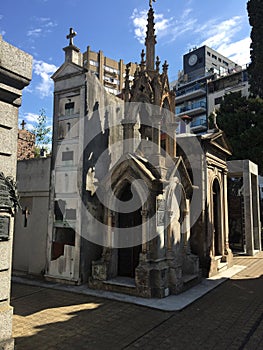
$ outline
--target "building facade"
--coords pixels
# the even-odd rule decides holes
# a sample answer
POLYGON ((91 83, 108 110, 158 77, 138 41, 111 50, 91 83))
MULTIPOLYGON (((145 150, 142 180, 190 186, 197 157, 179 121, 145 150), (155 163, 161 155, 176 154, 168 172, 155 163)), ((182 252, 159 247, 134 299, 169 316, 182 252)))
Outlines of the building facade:
MULTIPOLYGON (((110 93, 115 95, 119 95, 124 87, 124 79, 125 77, 126 65, 121 58, 119 61, 109 58, 104 55, 103 51, 96 52, 91 50, 88 45, 87 50, 83 55, 84 67, 92 73, 96 75, 101 83, 105 86, 106 91, 110 93)), ((130 82, 132 82, 136 67, 136 63, 130 63, 130 82)))
POLYGON ((0 35, 0 257, 1 255, 0 264, 0 349, 13 350, 14 344, 12 337, 12 319, 13 311, 10 305, 10 288, 11 278, 12 256, 14 217, 15 210, 18 205, 15 186, 17 155, 17 139, 18 109, 21 104, 22 89, 29 84, 32 76, 32 57, 26 53, 4 41, 0 35))
POLYGON ((218 272, 222 263, 226 267, 231 266, 231 252, 228 245, 226 186, 226 155, 229 151, 222 132, 216 129, 210 130, 209 136, 199 141, 196 137, 198 157, 187 158, 184 151, 192 145, 189 141, 177 143, 176 134, 177 123, 175 119, 175 92, 169 89, 168 64, 164 62, 161 69, 160 59, 155 54, 156 42, 153 7, 149 9, 145 49, 141 53, 141 61, 132 74, 132 65, 126 65, 122 99, 110 94, 99 80, 93 64, 87 69, 87 61, 98 60, 89 53, 84 61, 80 51, 73 43, 74 31, 69 34, 70 43, 65 49, 65 62, 52 77, 55 83, 54 94, 53 147, 51 165, 50 201, 48 219, 47 256, 45 278, 74 284, 87 283, 93 288, 122 292, 145 297, 161 297, 179 293, 200 281, 201 276, 200 263, 204 275, 212 275, 218 272), (207 217, 201 207, 196 212, 195 203, 200 203, 201 192, 203 196, 202 205, 209 205, 209 231, 203 230, 207 225, 207 217), (205 177, 210 178, 204 187, 199 186, 205 177), (193 170, 196 166, 200 182, 196 180, 193 170), (200 160, 199 165, 195 164, 196 158, 200 160))
MULTIPOLYGON (((241 90, 243 94, 247 94, 248 90, 248 86, 246 70, 244 72, 241 67, 216 51, 206 46, 191 50, 191 51, 183 56, 183 71, 179 72, 178 76, 178 80, 175 85, 174 89, 176 93, 176 115, 184 121, 190 122, 190 130, 194 133, 202 133, 209 129, 209 117, 215 108, 218 108, 224 94, 228 93, 233 90, 237 91, 241 90)), ((185 132, 185 123, 182 123, 177 131, 181 133, 185 132)))

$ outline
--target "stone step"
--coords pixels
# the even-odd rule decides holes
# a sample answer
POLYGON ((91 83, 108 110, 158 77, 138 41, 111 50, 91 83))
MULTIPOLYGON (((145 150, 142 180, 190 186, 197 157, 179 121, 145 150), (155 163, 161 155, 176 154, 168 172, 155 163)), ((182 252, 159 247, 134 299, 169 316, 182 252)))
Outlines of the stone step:
POLYGON ((125 287, 132 288, 136 288, 135 281, 133 278, 125 277, 117 277, 106 281, 104 283, 112 285, 125 287))
POLYGON ((197 280, 199 276, 196 274, 186 274, 184 275, 183 275, 182 279, 185 284, 195 280, 196 278, 197 280))
POLYGON ((225 262, 219 262, 217 268, 218 272, 224 271, 227 270, 228 266, 229 265, 225 262))
POLYGON ((201 279, 201 275, 197 274, 186 274, 182 276, 183 284, 183 291, 185 291, 191 288, 199 283, 201 279))

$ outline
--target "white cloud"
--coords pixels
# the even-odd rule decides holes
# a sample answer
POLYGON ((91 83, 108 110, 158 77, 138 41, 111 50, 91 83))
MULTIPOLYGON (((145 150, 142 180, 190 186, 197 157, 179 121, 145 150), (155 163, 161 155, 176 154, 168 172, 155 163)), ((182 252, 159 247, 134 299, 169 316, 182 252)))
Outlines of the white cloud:
MULTIPOLYGON (((146 10, 139 11, 138 9, 134 9, 134 10, 131 17, 133 23, 135 36, 139 41, 140 43, 144 43, 145 38, 146 34, 147 18, 148 11, 146 10)), ((164 14, 155 14, 155 24, 156 34, 160 36, 160 37, 166 34, 171 24, 172 20, 172 18, 165 18, 164 14)))
POLYGON ((241 65, 249 64, 250 58, 250 43, 251 41, 249 37, 242 38, 242 39, 235 40, 236 35, 242 28, 243 18, 239 16, 235 16, 231 18, 218 23, 214 20, 212 20, 200 27, 196 32, 200 35, 206 39, 199 46, 206 45, 211 47, 227 57, 231 59, 241 65))
POLYGON ((52 28, 57 26, 57 23, 50 21, 46 23, 45 26, 45 27, 52 28))
POLYGON ((50 64, 40 60, 34 60, 33 66, 33 70, 34 74, 35 74, 41 78, 41 82, 38 84, 36 88, 39 93, 41 98, 43 98, 52 95, 53 83, 50 77, 58 68, 54 64, 50 64))
POLYGON ((216 24, 214 20, 207 23, 197 30, 195 31, 201 34, 202 36, 208 38, 204 40, 203 45, 209 46, 213 48, 223 44, 224 43, 230 43, 233 38, 236 34, 236 33, 240 31, 242 27, 242 17, 238 16, 234 16, 234 17, 216 24))
MULTIPOLYGON (((190 16, 193 12, 191 8, 187 7, 184 11, 180 17, 176 19, 172 17, 166 18, 164 14, 155 14, 155 25, 156 33, 160 39, 160 37, 167 37, 169 42, 173 42, 180 36, 186 33, 186 32, 193 31, 196 23, 196 19, 190 16)), ((133 23, 135 36, 141 43, 143 43, 146 35, 147 15, 147 10, 140 11, 135 8, 131 17, 133 23)))
POLYGON ((32 113, 27 113, 26 115, 25 113, 24 120, 26 120, 27 122, 36 123, 39 116, 39 115, 32 113))
POLYGON ((26 124, 25 127, 26 130, 32 131, 37 123, 38 115, 33 113, 24 113, 22 117, 19 118, 19 128, 23 120, 24 120, 26 124))
POLYGON ((29 39, 34 42, 35 39, 41 37, 45 36, 47 33, 51 33, 52 31, 51 29, 57 26, 57 23, 53 21, 48 17, 33 17, 33 21, 38 24, 36 28, 32 28, 27 32, 27 36, 31 38, 29 39))
POLYGON ((42 31, 42 30, 41 28, 38 28, 30 30, 27 32, 27 36, 30 37, 39 37, 41 35, 42 31))
POLYGON ((250 36, 240 40, 236 42, 233 42, 229 44, 224 45, 226 44, 221 45, 216 49, 225 56, 229 58, 240 65, 243 66, 249 63, 250 61, 250 48, 251 40, 250 36))
POLYGON ((42 22, 50 21, 50 18, 48 17, 40 17, 35 19, 38 19, 42 22))

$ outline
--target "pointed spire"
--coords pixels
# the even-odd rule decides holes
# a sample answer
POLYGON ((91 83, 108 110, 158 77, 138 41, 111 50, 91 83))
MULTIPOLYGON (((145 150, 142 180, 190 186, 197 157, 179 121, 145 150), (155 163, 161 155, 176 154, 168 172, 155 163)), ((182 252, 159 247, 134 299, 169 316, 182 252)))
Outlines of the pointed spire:
POLYGON ((131 63, 128 63, 126 66, 125 73, 126 71, 125 79, 124 96, 124 98, 126 102, 129 101, 130 91, 130 73, 131 63))
POLYGON ((155 46, 157 42, 155 33, 154 12, 152 6, 150 6, 150 8, 148 12, 148 20, 146 37, 145 41, 146 51, 146 69, 149 70, 154 70, 155 58, 155 46))
POLYGON ((159 74, 160 67, 160 64, 161 62, 159 58, 159 56, 157 56, 156 59, 156 70, 159 74))
POLYGON ((166 60, 165 61, 163 65, 163 73, 166 74, 168 73, 168 68, 169 66, 166 60))
POLYGON ((145 57, 145 53, 144 49, 142 49, 141 56, 141 65, 140 63, 141 70, 142 72, 145 68, 145 63, 146 65, 145 57))

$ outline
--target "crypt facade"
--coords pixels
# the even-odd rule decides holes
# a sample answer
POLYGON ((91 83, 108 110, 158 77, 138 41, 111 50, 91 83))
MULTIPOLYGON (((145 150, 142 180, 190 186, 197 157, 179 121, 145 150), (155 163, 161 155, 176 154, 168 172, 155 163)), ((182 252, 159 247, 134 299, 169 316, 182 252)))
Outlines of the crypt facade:
MULTIPOLYGON (((55 83, 54 96, 53 148, 51 167, 51 184, 48 226, 46 278, 75 284, 88 283, 88 287, 122 292, 145 297, 163 297, 181 292, 200 281, 202 269, 208 273, 211 265, 212 275, 218 271, 218 266, 211 262, 219 260, 226 262, 226 267, 230 264, 228 244, 227 216, 226 187, 225 181, 227 169, 225 161, 227 152, 226 147, 215 146, 216 142, 211 135, 198 142, 201 146, 197 158, 210 160, 198 167, 199 179, 214 171, 214 184, 203 187, 203 181, 196 182, 192 165, 181 148, 177 153, 175 106, 175 94, 169 89, 168 66, 166 60, 160 69, 161 63, 155 52, 156 41, 153 9, 150 3, 145 44, 140 63, 131 82, 129 65, 127 65, 125 83, 121 98, 108 94, 95 75, 86 69, 82 53, 73 43, 74 31, 69 34, 70 43, 65 49, 65 62, 52 77, 55 83), (208 218, 203 212, 193 213, 196 208, 191 205, 193 198, 198 201, 198 196, 208 206, 211 214, 208 218), (192 242, 195 254, 191 249, 192 242)), ((188 143, 189 153, 198 152, 193 144, 188 143)))

